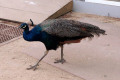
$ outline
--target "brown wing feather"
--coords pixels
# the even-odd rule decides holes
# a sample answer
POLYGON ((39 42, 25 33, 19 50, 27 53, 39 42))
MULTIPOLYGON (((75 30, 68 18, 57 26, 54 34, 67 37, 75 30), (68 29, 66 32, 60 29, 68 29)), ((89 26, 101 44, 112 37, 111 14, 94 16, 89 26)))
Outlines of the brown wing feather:
POLYGON ((70 38, 74 37, 78 37, 79 36, 83 37, 94 36, 92 34, 88 33, 84 27, 82 27, 83 25, 83 23, 77 21, 62 19, 56 19, 52 20, 48 20, 41 23, 40 26, 41 26, 43 31, 47 32, 49 34, 60 37, 70 37, 70 38))

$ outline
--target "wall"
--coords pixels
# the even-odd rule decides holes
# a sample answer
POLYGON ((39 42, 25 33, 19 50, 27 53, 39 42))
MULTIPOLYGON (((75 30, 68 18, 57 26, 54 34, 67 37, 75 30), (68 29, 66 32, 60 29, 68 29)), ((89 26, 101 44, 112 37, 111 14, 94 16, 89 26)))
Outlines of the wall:
POLYGON ((77 0, 73 0, 73 11, 78 12, 92 14, 100 15, 105 16, 109 16, 113 17, 120 18, 120 6, 116 6, 103 4, 95 3, 86 2, 77 0))

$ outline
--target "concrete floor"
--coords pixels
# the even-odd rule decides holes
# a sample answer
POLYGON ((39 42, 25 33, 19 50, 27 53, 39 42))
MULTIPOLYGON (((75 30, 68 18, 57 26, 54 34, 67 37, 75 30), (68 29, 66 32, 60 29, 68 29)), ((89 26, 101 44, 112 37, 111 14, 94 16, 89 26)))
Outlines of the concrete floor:
MULTIPOLYGON (((67 62, 68 63, 62 64, 54 64, 54 59, 59 58, 60 58, 60 49, 59 49, 56 51, 50 51, 48 55, 43 61, 47 63, 57 67, 63 70, 71 73, 77 76, 81 77, 86 80, 119 80, 120 78, 119 76, 120 72, 120 51, 120 44, 119 46, 120 40, 120 19, 115 19, 106 17, 102 17, 98 16, 88 15, 77 13, 72 13, 65 16, 64 17, 64 18, 77 20, 80 21, 93 24, 98 26, 103 29, 106 30, 107 35, 96 37, 91 40, 86 39, 81 41, 81 43, 77 44, 75 44, 65 45, 64 50, 64 56, 67 62)), ((23 52, 21 53, 26 53, 39 59, 43 54, 45 50, 45 48, 43 44, 39 42, 32 42, 34 43, 25 49, 21 51, 23 52)), ((40 70, 40 67, 39 68, 40 70)))
MULTIPOLYGON (((64 64, 54 64, 54 59, 59 58, 60 58, 60 48, 56 51, 50 51, 48 55, 40 64, 41 64, 38 68, 38 70, 34 72, 33 70, 27 71, 26 68, 30 65, 34 65, 37 61, 35 58, 39 59, 43 54, 45 50, 45 48, 43 44, 39 42, 27 42, 25 41, 21 38, 15 41, 0 47, 0 80, 11 80, 9 79, 16 80, 41 80, 39 79, 46 80, 96 80, 119 80, 120 78, 119 76, 120 72, 120 44, 120 19, 116 19, 112 18, 98 16, 85 14, 75 13, 71 13, 62 17, 69 19, 72 19, 96 25, 105 30, 108 35, 97 37, 96 37, 91 40, 86 39, 81 41, 81 43, 77 44, 65 45, 64 50, 64 58, 68 61, 64 64), (30 55, 32 56, 34 57, 30 57, 30 55), (25 54, 30 54, 28 55, 25 54)), ((18 21, 20 19, 19 15, 24 15, 24 18, 21 18, 21 21, 27 22, 31 16, 33 20, 37 23, 39 23, 36 21, 42 21, 46 18, 47 18, 46 14, 52 13, 55 9, 55 11, 62 6, 54 7, 54 6, 50 4, 51 8, 56 8, 53 10, 49 10, 44 12, 46 13, 39 12, 40 14, 37 13, 38 7, 35 7, 37 9, 33 10, 30 9, 30 7, 36 5, 36 3, 29 0, 25 1, 21 0, 20 3, 24 2, 23 6, 14 3, 14 1, 13 0, 11 4, 15 4, 13 5, 5 5, 11 2, 2 3, 4 2, 4 0, 0 0, 1 1, 0 6, 0 14, 1 12, 0 18, 2 18, 6 16, 8 16, 8 20, 12 18, 14 21, 17 17, 18 21), (26 8, 27 10, 21 10, 22 7, 25 7, 25 3, 28 7, 26 8), (12 8, 16 5, 18 6, 17 8, 13 10, 12 10, 8 8, 12 8), (3 12, 10 13, 5 15, 4 16, 3 12), (33 18, 32 15, 36 15, 33 18), (38 18, 38 16, 40 16, 40 20, 38 18), (15 16, 10 16, 10 15, 14 15, 15 16), (33 12, 30 14, 28 13, 33 12), (26 18, 26 20, 23 19, 26 18)), ((65 0, 65 2, 71 1, 69 0, 65 0)), ((54 5, 54 1, 50 1, 53 3, 54 5)), ((38 5, 37 3, 37 6, 40 4, 40 1, 38 5)), ((64 5, 64 2, 61 4, 64 5)), ((60 4, 58 3, 58 5, 62 5, 60 4)))
POLYGON ((37 59, 34 58, 29 56, 30 55, 24 54, 24 49, 25 51, 26 47, 28 47, 34 43, 25 42, 21 37, 21 39, 15 40, 15 41, 8 44, 6 44, 2 46, 0 46, 0 80, 57 80, 55 79, 60 80, 83 80, 83 79, 73 75, 60 69, 48 64, 44 62, 41 62, 39 69, 35 71, 31 70, 26 70, 27 67, 29 67, 29 65, 36 63, 37 59))
POLYGON ((67 63, 63 64, 54 64, 54 59, 59 58, 60 58, 60 48, 56 51, 50 51, 48 55, 43 60, 40 64, 37 71, 31 71, 33 70, 27 71, 26 68, 30 65, 34 65, 37 61, 37 60, 33 58, 34 57, 38 59, 42 56, 45 50, 45 48, 43 44, 39 42, 29 42, 25 41, 21 38, 15 41, 0 47, 0 73, 1 71, 0 78, 2 80, 11 80, 9 79, 16 80, 24 80, 22 79, 29 80, 37 80, 41 79, 46 80, 57 80, 55 79, 62 80, 89 80, 119 80, 120 68, 119 70, 120 65, 119 60, 120 62, 120 45, 119 47, 120 39, 120 19, 116 19, 112 18, 98 16, 85 14, 76 13, 72 12, 62 17, 64 18, 71 19, 80 21, 93 24, 96 25, 105 30, 108 35, 97 37, 96 37, 91 40, 86 39, 81 41, 81 43, 77 44, 65 45, 64 52, 65 56, 63 57, 66 59, 67 63), (30 54, 28 55, 25 54, 30 54))

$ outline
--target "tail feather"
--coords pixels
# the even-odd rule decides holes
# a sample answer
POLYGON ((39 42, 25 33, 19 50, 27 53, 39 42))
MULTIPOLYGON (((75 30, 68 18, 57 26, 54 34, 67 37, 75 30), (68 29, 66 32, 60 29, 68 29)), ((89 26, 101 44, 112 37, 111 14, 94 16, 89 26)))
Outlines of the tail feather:
POLYGON ((89 26, 85 26, 83 27, 87 30, 86 31, 93 35, 93 36, 88 37, 90 38, 94 37, 94 35, 100 36, 100 34, 105 35, 107 34, 105 33, 106 31, 102 29, 99 28, 99 27, 89 24, 89 26))
POLYGON ((95 29, 97 30, 94 29, 89 31, 91 32, 90 33, 94 35, 100 36, 100 34, 106 35, 105 34, 105 30, 101 29, 95 29))

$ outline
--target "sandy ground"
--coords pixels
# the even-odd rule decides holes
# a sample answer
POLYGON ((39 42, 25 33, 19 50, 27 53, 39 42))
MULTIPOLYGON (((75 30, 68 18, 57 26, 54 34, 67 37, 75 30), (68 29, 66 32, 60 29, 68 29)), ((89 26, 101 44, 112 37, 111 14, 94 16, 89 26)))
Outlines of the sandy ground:
MULTIPOLYGON (((60 68, 57 68, 55 66, 50 65, 49 64, 43 61, 40 64, 39 68, 36 71, 33 71, 33 70, 26 70, 27 67, 29 67, 29 65, 34 64, 37 62, 37 59, 34 58, 32 57, 27 55, 27 54, 24 54, 26 52, 27 49, 29 50, 28 52, 30 52, 31 50, 28 49, 32 49, 32 47, 31 48, 29 48, 31 45, 36 45, 37 46, 36 44, 37 44, 37 42, 34 42, 34 43, 28 42, 23 40, 22 38, 8 44, 7 44, 0 47, 0 80, 40 80, 41 79, 41 80, 56 80, 57 79, 57 80, 83 80, 86 79, 85 77, 82 76, 82 78, 81 77, 78 77, 71 74, 70 73, 64 71, 64 70, 62 70, 60 68)), ((102 23, 109 23, 115 25, 115 26, 120 26, 120 19, 117 19, 117 18, 101 17, 101 16, 96 16, 96 15, 80 14, 80 13, 74 13, 74 12, 70 13, 64 16, 63 16, 63 18, 74 19, 74 20, 83 20, 84 21, 85 20, 86 22, 91 22, 91 21, 98 21, 102 23)), ((86 62, 83 60, 83 62, 82 62, 83 64, 80 64, 80 66, 78 66, 80 68, 81 67, 81 72, 83 70, 84 73, 85 71, 91 71, 91 70, 88 70, 91 69, 91 66, 92 68, 96 68, 95 70, 96 70, 96 75, 100 73, 97 72, 97 68, 96 67, 92 67, 93 66, 96 65, 96 63, 95 60, 87 60, 88 62, 86 62), (91 64, 91 63, 88 63, 93 61, 95 63, 91 64), (89 67, 89 69, 87 67, 89 67)), ((94 57, 98 56, 99 54, 98 55, 93 55, 94 54, 90 55, 90 54, 81 54, 82 57, 84 57, 84 59, 87 59, 87 58, 85 58, 85 57, 87 57, 87 55, 88 55, 89 57, 93 56, 92 58, 94 58, 98 60, 98 59, 104 59, 104 58, 110 59, 110 61, 113 59, 111 58, 110 52, 109 55, 103 58, 101 58, 101 56, 98 59, 94 57), (110 56, 110 58, 109 57, 110 56)), ((1 19, 0 22, 2 22, 2 23, 6 23, 6 24, 15 25, 18 26, 18 24, 17 23, 11 23, 11 22, 2 21, 1 19)), ((79 64, 74 63, 74 60, 76 60, 77 61, 77 59, 73 58, 74 60, 70 59, 70 57, 67 58, 70 61, 70 63, 72 63, 71 65, 74 64, 75 67, 75 64, 77 65, 79 65, 79 64)), ((82 44, 84 46, 84 45, 88 45, 88 47, 92 47, 85 42, 85 44, 84 43, 82 44)), ((102 76, 107 77, 108 75, 105 74, 102 76)), ((73 45, 73 46, 70 46, 71 49, 72 49, 72 47, 77 47, 73 45)), ((70 48, 66 49, 66 53, 67 53, 67 51, 70 51, 68 50, 70 48)), ((51 58, 48 56, 48 58, 49 58, 53 60, 53 57, 51 57, 51 58)), ((43 49, 44 48, 43 45, 42 46, 43 47, 42 49, 43 49, 42 51, 44 51, 45 49, 43 49)), ((109 44, 105 44, 106 46, 109 46, 109 44)), ((100 43, 98 43, 96 45, 100 45, 100 43)), ((103 46, 104 44, 101 44, 101 46, 100 47, 103 46)), ((99 64, 96 66, 99 67, 99 68, 102 69, 99 67, 99 64)), ((94 79, 94 80, 99 80, 99 79, 94 79)), ((91 42, 91 43, 89 42, 91 44, 92 43, 93 44, 93 42, 91 42)), ((104 47, 104 49, 108 49, 104 47)), ((64 65, 63 66, 66 66, 67 64, 64 65)), ((104 80, 108 80, 108 79, 104 79, 104 80)), ((100 41, 101 39, 97 40, 100 41)), ((108 29, 108 28, 105 28, 105 29, 108 29)), ((76 50, 76 52, 79 50, 76 50)), ((87 75, 90 75, 90 74, 87 74, 87 75)), ((87 80, 90 80, 90 79, 87 79, 87 80)), ((32 50, 33 52, 34 50, 32 50)), ((95 51, 93 50, 93 52, 95 51)), ((100 61, 101 63, 103 63, 100 61)), ((95 40, 92 40, 95 41, 95 40)), ((112 46, 111 49, 112 49, 112 46)), ((90 48, 87 48, 90 49, 90 48)), ((82 59, 79 59, 82 60, 82 59)), ((113 79, 110 79, 113 80, 113 79)), ((102 26, 102 24, 101 25, 102 26)), ((74 56, 75 57, 75 55, 74 56)))

